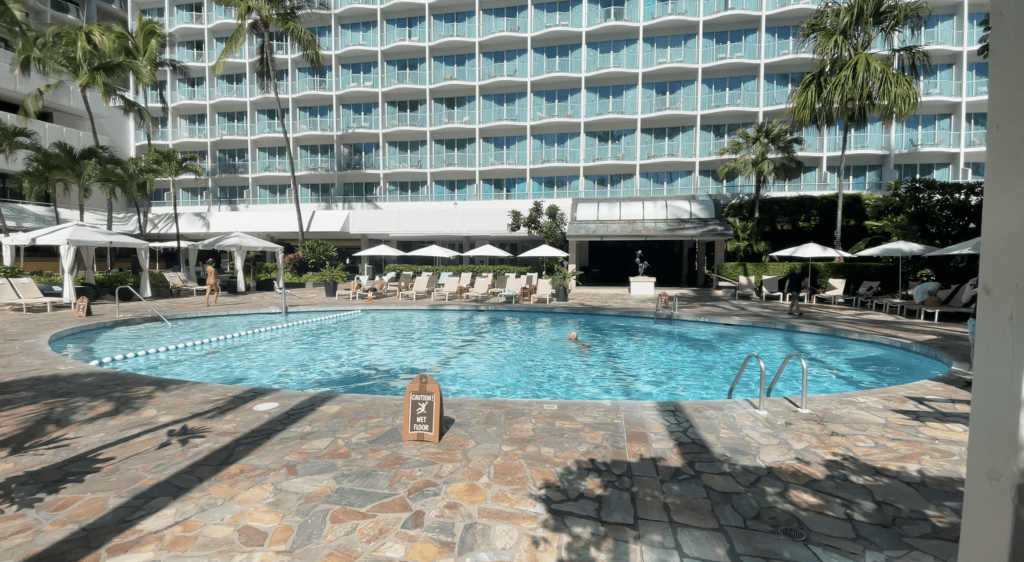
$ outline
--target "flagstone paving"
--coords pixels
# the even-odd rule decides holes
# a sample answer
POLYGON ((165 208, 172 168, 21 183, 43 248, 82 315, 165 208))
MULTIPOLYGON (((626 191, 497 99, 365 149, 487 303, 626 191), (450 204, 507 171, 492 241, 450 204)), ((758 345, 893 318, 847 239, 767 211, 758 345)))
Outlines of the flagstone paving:
MULTIPOLYGON (((0 311, 0 560, 57 561, 297 561, 534 562, 851 561, 952 562, 957 556, 970 405, 966 331, 962 325, 905 320, 848 307, 812 306, 802 318, 786 317, 780 304, 729 300, 705 291, 686 291, 679 315, 794 324, 870 333, 919 342, 953 357, 957 367, 939 379, 884 389, 808 399, 811 413, 799 413, 789 398, 768 399, 766 416, 757 414, 748 400, 693 402, 596 402, 447 399, 445 404, 448 432, 438 444, 401 441, 401 398, 286 392, 159 379, 93 367, 64 359, 48 350, 48 336, 69 326, 113 320, 113 304, 100 302, 92 319, 76 319, 67 308, 49 314, 0 311), (801 530, 807 539, 798 542, 781 536, 783 526, 801 530), (269 401, 280 405, 264 412, 253 407, 269 401)), ((630 298, 623 290, 577 289, 567 308, 652 312, 653 298, 630 298)), ((279 295, 224 296, 216 313, 280 306, 279 295)), ((317 290, 296 291, 302 306, 391 306, 395 299, 379 299, 377 305, 324 299, 317 290)), ((201 297, 154 301, 157 310, 205 312, 201 297)), ((253 362, 288 360, 283 350, 271 350, 253 362)), ((149 316, 140 303, 128 303, 121 312, 149 316)), ((544 305, 510 305, 520 309, 544 309, 544 305)))

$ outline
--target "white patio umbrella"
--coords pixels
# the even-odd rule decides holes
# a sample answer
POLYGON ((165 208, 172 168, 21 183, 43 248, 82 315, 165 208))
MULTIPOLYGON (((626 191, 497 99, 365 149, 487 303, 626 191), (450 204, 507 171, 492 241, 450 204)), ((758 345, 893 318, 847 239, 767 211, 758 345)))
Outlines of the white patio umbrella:
MULTIPOLYGON (((382 258, 403 256, 407 255, 406 253, 393 247, 381 243, 380 245, 369 248, 353 254, 354 257, 382 257, 382 258)), ((363 273, 368 275, 368 273, 364 268, 363 273)))
MULTIPOLYGON (((192 281, 196 282, 195 272, 194 272, 199 251, 198 242, 186 241, 181 241, 181 248, 186 251, 186 260, 184 264, 180 264, 182 272, 192 281)), ((167 241, 165 242, 151 243, 149 248, 164 249, 172 248, 175 249, 178 247, 176 241, 167 241)))
POLYGON ((979 237, 943 249, 939 249, 925 255, 926 257, 952 255, 969 255, 980 254, 981 242, 981 238, 979 237))
POLYGON ((902 257, 907 256, 925 255, 936 250, 934 247, 901 240, 892 242, 858 252, 856 256, 879 257, 899 257, 898 295, 902 295, 902 257))
POLYGON ((511 257, 513 255, 492 245, 486 243, 486 245, 478 247, 463 253, 462 256, 473 257, 511 257))
POLYGON ((431 257, 435 258, 435 265, 437 265, 437 259, 449 259, 461 255, 459 252, 433 244, 429 246, 408 252, 407 256, 431 257))
POLYGON ((95 248, 127 247, 136 249, 142 271, 140 282, 140 293, 143 298, 151 296, 149 277, 149 264, 148 243, 142 240, 87 224, 78 222, 70 222, 28 232, 15 234, 10 237, 12 245, 28 246, 35 245, 59 246, 61 271, 64 278, 63 299, 66 303, 75 301, 74 280, 71 269, 74 268, 76 252, 80 249, 86 266, 86 282, 94 282, 95 248))
MULTIPOLYGON (((564 258, 569 256, 569 254, 559 249, 553 247, 543 243, 542 245, 527 251, 517 256, 520 258, 564 258)), ((546 275, 546 262, 544 262, 544 269, 541 275, 546 275)))
POLYGON ((850 258, 855 257, 854 255, 843 251, 813 243, 809 243, 786 249, 771 253, 770 256, 781 257, 807 258, 809 260, 808 273, 808 287, 810 287, 811 279, 811 264, 814 258, 832 258, 843 257, 850 258))
POLYGON ((216 249, 233 252, 235 268, 238 272, 236 288, 239 293, 245 292, 245 282, 243 269, 246 253, 250 251, 272 251, 277 253, 278 274, 277 278, 279 287, 284 288, 284 260, 283 247, 263 239, 240 232, 236 232, 201 241, 197 245, 197 249, 208 250, 216 249))

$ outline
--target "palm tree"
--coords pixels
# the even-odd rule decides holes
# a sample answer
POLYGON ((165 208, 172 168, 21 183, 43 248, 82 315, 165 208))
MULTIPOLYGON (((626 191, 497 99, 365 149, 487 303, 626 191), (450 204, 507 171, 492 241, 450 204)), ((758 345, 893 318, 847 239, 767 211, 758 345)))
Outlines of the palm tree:
POLYGON ((759 214, 759 203, 763 187, 766 181, 770 183, 797 178, 804 164, 796 158, 796 150, 805 140, 801 137, 791 135, 789 126, 776 119, 770 123, 762 122, 756 123, 751 129, 741 128, 733 132, 733 139, 717 153, 721 156, 737 156, 732 160, 719 167, 718 174, 720 180, 737 176, 754 178, 754 206, 753 227, 756 231, 759 214))
POLYGON ((839 165, 838 204, 835 246, 841 250, 842 212, 846 154, 850 130, 867 125, 871 116, 876 115, 887 125, 896 120, 903 120, 915 113, 919 99, 917 83, 923 69, 929 65, 929 55, 920 45, 900 46, 900 41, 910 36, 922 26, 929 6, 920 0, 823 0, 821 6, 800 26, 799 37, 802 43, 812 45, 817 67, 807 74, 790 94, 789 102, 794 127, 799 128, 811 124, 822 130, 842 122, 842 141, 839 165))
POLYGON ((274 58, 272 36, 280 37, 296 46, 302 57, 315 67, 323 65, 323 57, 318 38, 301 24, 301 15, 311 9, 308 4, 301 4, 295 0, 215 0, 219 4, 237 10, 237 26, 226 42, 224 49, 213 67, 215 73, 220 73, 226 59, 243 47, 247 36, 252 36, 257 45, 256 76, 258 85, 265 88, 268 84, 272 90, 277 104, 277 115, 284 139, 288 158, 300 244, 306 242, 300 204, 300 195, 295 170, 295 161, 278 88, 276 66, 274 58))
POLYGON ((159 171, 148 154, 117 160, 109 164, 104 171, 103 183, 116 186, 128 201, 134 204, 136 211, 140 237, 146 234, 146 217, 143 213, 139 201, 147 201, 154 188, 155 179, 159 171))
POLYGON ((178 217, 178 195, 175 180, 185 174, 191 174, 198 178, 204 175, 203 170, 196 162, 200 159, 199 155, 193 153, 179 154, 177 150, 172 148, 163 148, 153 147, 147 155, 150 156, 152 165, 156 168, 156 177, 168 179, 170 183, 177 248, 178 265, 184 264, 180 241, 180 231, 178 217))
MULTIPOLYGON (((55 221, 55 225, 60 224, 59 211, 57 204, 57 188, 60 183, 55 174, 55 170, 39 163, 31 156, 27 159, 28 165, 22 170, 12 175, 10 179, 10 185, 19 191, 28 199, 34 201, 39 201, 49 196, 53 202, 53 209, 55 221)), ((36 150, 46 150, 40 148, 36 150)))
POLYGON ((79 149, 64 141, 58 141, 51 144, 49 148, 40 148, 29 155, 27 159, 28 168, 36 167, 46 169, 48 178, 56 185, 61 185, 65 194, 70 194, 73 187, 77 188, 79 213, 79 220, 84 222, 84 209, 85 201, 92 193, 92 188, 100 183, 103 172, 103 165, 111 156, 111 148, 103 145, 98 147, 92 146, 79 149))
MULTIPOLYGON (((6 122, 0 121, 0 154, 8 164, 15 159, 18 153, 24 151, 29 151, 38 146, 38 134, 28 128, 10 124, 6 122)), ((0 230, 3 236, 7 236, 9 232, 6 220, 0 206, 0 230)))
MULTIPOLYGON (((96 91, 107 106, 119 106, 125 114, 137 116, 140 120, 151 119, 145 108, 133 100, 128 92, 118 87, 129 75, 140 74, 140 63, 125 56, 119 47, 127 42, 123 37, 127 30, 121 25, 108 22, 81 25, 51 24, 41 32, 27 31, 19 43, 11 65, 18 73, 27 76, 34 70, 53 80, 31 92, 23 99, 19 114, 25 117, 35 118, 43 108, 47 96, 68 86, 78 89, 90 123, 95 147, 101 146, 89 95, 89 91, 96 91)), ((107 198, 107 230, 112 229, 113 199, 107 198)))
MULTIPOLYGON (((149 114, 149 91, 155 89, 161 107, 167 115, 168 104, 165 94, 165 86, 161 85, 160 71, 181 72, 186 67, 175 59, 166 57, 166 53, 171 42, 171 37, 159 21, 149 18, 143 18, 140 12, 136 19, 134 30, 126 30, 121 37, 123 43, 120 47, 126 58, 140 63, 133 71, 135 93, 143 93, 143 105, 149 114)), ((152 147, 152 118, 142 117, 148 147, 152 147)))

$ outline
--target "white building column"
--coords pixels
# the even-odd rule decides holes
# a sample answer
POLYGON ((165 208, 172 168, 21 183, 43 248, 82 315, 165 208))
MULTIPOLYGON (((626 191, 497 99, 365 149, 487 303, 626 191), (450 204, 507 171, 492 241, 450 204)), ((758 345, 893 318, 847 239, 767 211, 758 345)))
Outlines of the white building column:
MULTIPOLYGON (((367 267, 369 263, 369 257, 363 255, 360 259, 360 270, 362 275, 367 275, 367 267)), ((370 248, 368 235, 364 234, 360 236, 360 251, 366 250, 370 248)))
POLYGON ((958 559, 965 562, 1016 562, 1024 560, 1024 380, 1024 263, 1021 242, 1024 238, 1024 192, 1021 188, 1024 166, 1021 155, 1024 144, 1024 113, 1020 109, 1020 92, 1024 85, 1024 67, 1019 60, 1024 48, 1024 37, 1015 30, 1024 29, 1024 5, 1018 0, 992 0, 990 12, 994 28, 991 38, 988 133, 979 300, 964 509, 958 559))

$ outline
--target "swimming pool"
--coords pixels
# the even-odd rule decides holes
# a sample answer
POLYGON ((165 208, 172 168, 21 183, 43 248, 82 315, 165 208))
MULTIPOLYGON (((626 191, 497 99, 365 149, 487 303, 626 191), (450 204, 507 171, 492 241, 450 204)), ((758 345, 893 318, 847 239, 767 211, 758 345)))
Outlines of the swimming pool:
MULTIPOLYGON (((800 352, 809 365, 809 394, 827 394, 891 386, 939 376, 950 369, 945 363, 915 352, 859 340, 782 330, 682 321, 654 323, 651 319, 577 314, 463 311, 379 310, 324 319, 337 313, 248 314, 172 320, 173 326, 154 323, 125 325, 77 333, 51 342, 53 351, 82 362, 252 330, 254 334, 106 363, 107 367, 154 376, 203 382, 292 390, 400 396, 414 375, 427 372, 439 382, 446 397, 503 398, 565 400, 636 400, 659 401, 723 399, 746 354, 756 352, 764 359, 770 380, 788 352, 800 352), (258 328, 315 319, 320 320, 262 332, 258 328), (569 330, 578 331, 580 344, 567 341, 569 330)), ((800 365, 791 363, 772 395, 791 396, 800 394, 800 365)), ((735 399, 758 396, 758 370, 752 362, 734 394, 735 399)))

